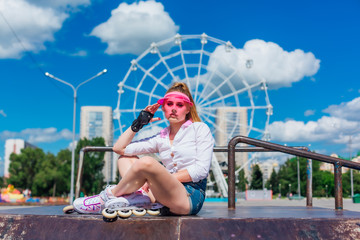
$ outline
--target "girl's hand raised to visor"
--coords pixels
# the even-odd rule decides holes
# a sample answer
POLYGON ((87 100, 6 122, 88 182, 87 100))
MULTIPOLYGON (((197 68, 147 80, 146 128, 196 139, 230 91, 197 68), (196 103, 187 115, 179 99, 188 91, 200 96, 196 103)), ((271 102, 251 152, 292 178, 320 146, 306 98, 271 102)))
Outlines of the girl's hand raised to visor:
MULTIPOLYGON (((150 112, 150 113, 155 114, 155 113, 161 105, 157 103, 155 103, 155 104, 147 106, 144 110, 150 112)), ((158 121, 162 119, 159 117, 154 117, 149 121, 151 122, 158 121)))

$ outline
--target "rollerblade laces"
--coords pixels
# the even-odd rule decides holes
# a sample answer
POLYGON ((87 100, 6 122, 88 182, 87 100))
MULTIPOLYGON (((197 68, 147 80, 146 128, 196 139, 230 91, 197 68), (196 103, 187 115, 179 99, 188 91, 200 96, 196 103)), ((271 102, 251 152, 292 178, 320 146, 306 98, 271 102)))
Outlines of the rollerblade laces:
POLYGON ((75 211, 79 213, 92 214, 100 214, 104 207, 104 202, 100 195, 93 195, 95 196, 88 197, 84 197, 76 199, 73 203, 74 209, 75 211))
POLYGON ((73 210, 79 213, 88 214, 101 214, 101 213, 105 206, 105 202, 115 198, 111 192, 111 190, 114 186, 108 186, 98 195, 96 195, 88 197, 77 198, 73 203, 73 210))

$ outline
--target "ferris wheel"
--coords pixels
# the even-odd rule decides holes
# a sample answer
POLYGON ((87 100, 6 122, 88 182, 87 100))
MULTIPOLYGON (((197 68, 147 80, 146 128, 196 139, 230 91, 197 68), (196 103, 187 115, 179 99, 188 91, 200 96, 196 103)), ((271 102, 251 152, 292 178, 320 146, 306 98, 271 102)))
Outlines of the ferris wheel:
MULTIPOLYGON (((114 118, 118 123, 118 134, 122 133, 129 127, 140 111, 148 105, 153 104, 164 95, 173 82, 180 81, 184 82, 189 86, 200 117, 210 128, 215 138, 216 145, 223 145, 233 137, 239 134, 261 139, 268 140, 268 127, 273 108, 268 97, 266 80, 260 76, 254 74, 253 67, 256 63, 250 58, 239 58, 238 50, 230 43, 208 36, 204 33, 200 35, 183 35, 177 34, 173 37, 150 45, 141 55, 131 61, 130 67, 123 80, 119 82, 117 106, 114 111, 114 118)), ((139 138, 153 135, 168 124, 162 112, 158 111, 154 116, 159 116, 162 120, 145 126, 143 130, 139 132, 139 138)))

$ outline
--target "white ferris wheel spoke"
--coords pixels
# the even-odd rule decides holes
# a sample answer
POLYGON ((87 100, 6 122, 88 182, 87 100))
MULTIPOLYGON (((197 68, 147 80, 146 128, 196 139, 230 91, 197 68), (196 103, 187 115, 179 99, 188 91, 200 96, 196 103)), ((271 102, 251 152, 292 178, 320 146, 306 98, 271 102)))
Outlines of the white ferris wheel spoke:
POLYGON ((150 93, 143 90, 139 89, 129 86, 125 85, 127 86, 124 86, 124 88, 131 90, 135 92, 137 92, 145 95, 151 97, 157 98, 159 99, 163 97, 164 96, 154 95, 156 94, 151 95, 150 93))
POLYGON ((203 51, 205 42, 204 44, 204 42, 200 42, 202 43, 200 57, 198 67, 198 71, 196 79, 196 83, 195 92, 194 100, 195 102, 197 101, 198 91, 199 84, 200 78, 201 69, 202 65, 203 51))
MULTIPOLYGON (((236 91, 223 96, 213 100, 207 102, 202 105, 203 106, 207 106, 215 102, 219 102, 217 101, 222 100, 233 96, 244 92, 248 90, 248 88, 242 88, 244 89, 240 89, 236 91)), ((256 83, 252 85, 249 89, 253 87, 255 87, 259 85, 259 83, 256 83)))
POLYGON ((182 49, 182 45, 181 36, 180 39, 179 48, 180 50, 182 62, 184 69, 185 78, 187 82, 187 84, 189 88, 190 90, 191 88, 191 86, 190 81, 188 75, 186 64, 186 62, 184 56, 184 51, 182 49))

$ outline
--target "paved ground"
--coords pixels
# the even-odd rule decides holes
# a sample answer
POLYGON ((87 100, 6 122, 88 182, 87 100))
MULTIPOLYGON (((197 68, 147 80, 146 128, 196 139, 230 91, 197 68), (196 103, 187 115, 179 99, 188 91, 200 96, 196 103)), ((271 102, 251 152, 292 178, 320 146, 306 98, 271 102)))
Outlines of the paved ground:
MULTIPOLYGON (((300 200, 277 199, 276 199, 272 199, 274 200, 266 201, 252 201, 238 200, 236 204, 238 206, 297 206, 302 207, 306 206, 306 199, 300 200)), ((333 198, 313 198, 313 207, 326 208, 335 210, 335 199, 333 198)), ((353 203, 352 199, 343 199, 343 208, 344 210, 355 211, 359 211, 360 213, 360 203, 353 203)))
POLYGON ((344 210, 334 210, 335 199, 313 199, 313 207, 306 207, 306 200, 284 200, 258 201, 250 201, 238 200, 235 210, 228 210, 226 202, 207 202, 197 216, 157 216, 131 217, 127 219, 120 219, 111 223, 103 221, 102 215, 65 214, 61 211, 64 206, 0 206, 0 239, 75 239, 79 240, 106 239, 126 239, 131 240, 152 239, 156 240, 161 239, 244 239, 248 240, 271 239, 302 239, 324 239, 328 240, 337 239, 360 239, 360 204, 354 204, 349 198, 343 201, 344 210))
MULTIPOLYGON (((360 218, 360 204, 353 203, 351 199, 343 199, 343 211, 335 211, 335 202, 334 198, 327 198, 317 199, 313 198, 313 208, 306 208, 306 199, 300 200, 276 199, 268 201, 252 201, 238 200, 236 204, 236 211, 227 211, 227 202, 205 202, 202 211, 197 215, 200 217, 207 217, 244 218, 256 218, 260 217, 272 218, 270 217, 279 218, 295 217, 302 218, 312 218, 323 217, 334 218, 341 217, 360 218)), ((22 214, 26 215, 30 214, 39 215, 63 215, 62 210, 63 206, 50 206, 46 207, 42 206, 0 206, 0 214, 22 214)), ((80 215, 78 214, 74 214, 70 216, 80 215)))

